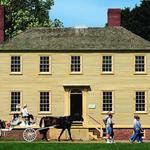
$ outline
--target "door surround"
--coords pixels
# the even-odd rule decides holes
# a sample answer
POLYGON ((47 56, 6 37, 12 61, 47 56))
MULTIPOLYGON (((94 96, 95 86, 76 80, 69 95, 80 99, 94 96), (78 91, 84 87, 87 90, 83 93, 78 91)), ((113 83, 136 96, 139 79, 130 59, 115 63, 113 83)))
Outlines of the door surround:
POLYGON ((63 84, 64 90, 64 116, 70 115, 70 98, 71 90, 76 89, 81 90, 82 92, 82 116, 84 120, 83 122, 83 126, 86 126, 87 124, 87 112, 88 114, 87 109, 88 111, 87 106, 87 101, 88 91, 90 90, 90 86, 88 85, 69 85, 71 84, 67 85, 65 84, 64 86, 63 84))

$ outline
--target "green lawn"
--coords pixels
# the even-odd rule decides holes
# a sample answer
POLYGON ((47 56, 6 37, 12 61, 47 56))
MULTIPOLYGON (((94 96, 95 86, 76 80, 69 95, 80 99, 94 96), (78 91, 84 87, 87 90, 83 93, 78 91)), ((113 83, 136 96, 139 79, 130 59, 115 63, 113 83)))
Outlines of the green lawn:
POLYGON ((46 142, 48 143, 44 142, 45 143, 41 142, 30 143, 22 142, 0 142, 0 150, 34 150, 149 150, 150 148, 150 143, 139 144, 135 144, 119 143, 112 144, 94 143, 72 143, 62 143, 56 142, 52 143, 46 142))

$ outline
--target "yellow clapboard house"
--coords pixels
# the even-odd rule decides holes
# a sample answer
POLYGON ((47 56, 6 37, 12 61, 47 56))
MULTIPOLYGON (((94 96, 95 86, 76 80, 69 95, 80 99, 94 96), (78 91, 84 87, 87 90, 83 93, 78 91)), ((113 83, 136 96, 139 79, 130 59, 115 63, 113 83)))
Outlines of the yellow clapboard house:
MULTIPOLYGON (((84 121, 82 122, 77 119, 72 127, 72 135, 74 139, 81 139, 85 140, 92 139, 96 139, 103 136, 103 131, 104 125, 102 120, 109 110, 113 113, 113 118, 116 137, 118 139, 127 139, 132 134, 133 116, 137 113, 141 118, 141 122, 145 132, 145 138, 150 139, 150 84, 150 42, 147 41, 120 26, 115 24, 111 19, 116 19, 110 16, 110 26, 102 28, 63 28, 59 29, 39 28, 33 28, 19 34, 15 37, 5 42, 1 41, 0 50, 0 118, 7 120, 11 120, 13 114, 19 111, 16 107, 18 105, 22 106, 27 103, 28 107, 28 111, 38 118, 45 116, 58 116, 75 115, 77 114, 83 117, 84 121), (95 132, 98 136, 93 135, 95 130, 95 132)), ((60 131, 56 129, 51 130, 50 137, 56 139, 60 131)), ((67 138, 67 133, 65 133, 63 138, 67 138)), ((112 9, 109 15, 113 15, 113 11, 112 9)), ((0 35, 4 32, 2 27, 0 35)), ((1 16, 0 21, 3 21, 3 16, 1 16)))

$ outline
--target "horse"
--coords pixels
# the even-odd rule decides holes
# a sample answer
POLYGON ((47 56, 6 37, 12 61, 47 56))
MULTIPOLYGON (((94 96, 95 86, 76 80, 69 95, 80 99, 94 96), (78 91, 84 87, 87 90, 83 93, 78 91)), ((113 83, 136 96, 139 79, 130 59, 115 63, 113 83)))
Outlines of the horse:
MULTIPOLYGON (((39 126, 42 127, 42 123, 44 122, 44 127, 47 127, 54 126, 55 128, 62 129, 62 130, 58 138, 58 141, 60 141, 60 138, 63 133, 65 130, 66 128, 68 131, 69 137, 72 142, 71 131, 70 133, 71 126, 74 120, 74 116, 70 116, 72 115, 68 116, 58 117, 49 116, 43 117, 41 118, 39 126)), ((46 139, 48 142, 47 135, 47 130, 48 132, 49 128, 44 129, 46 130, 41 130, 41 132, 39 133, 43 134, 43 136, 42 140, 46 139)), ((83 121, 83 119, 84 118, 80 117, 80 121, 83 121)))
POLYGON ((4 120, 0 120, 0 129, 5 129, 6 128, 6 124, 4 120))

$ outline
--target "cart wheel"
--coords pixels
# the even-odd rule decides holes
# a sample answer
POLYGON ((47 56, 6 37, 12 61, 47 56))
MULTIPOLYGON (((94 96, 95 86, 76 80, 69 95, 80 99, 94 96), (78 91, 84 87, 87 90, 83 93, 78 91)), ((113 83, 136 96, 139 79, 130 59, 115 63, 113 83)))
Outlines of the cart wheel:
POLYGON ((32 128, 28 128, 24 130, 23 133, 23 137, 25 141, 30 142, 34 141, 35 140, 37 135, 36 136, 36 131, 32 128))

